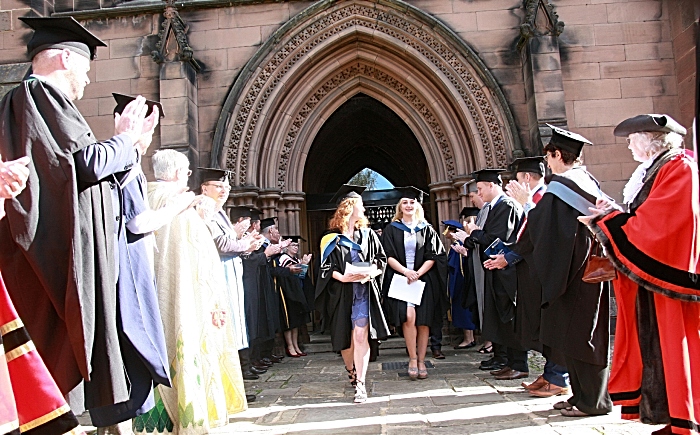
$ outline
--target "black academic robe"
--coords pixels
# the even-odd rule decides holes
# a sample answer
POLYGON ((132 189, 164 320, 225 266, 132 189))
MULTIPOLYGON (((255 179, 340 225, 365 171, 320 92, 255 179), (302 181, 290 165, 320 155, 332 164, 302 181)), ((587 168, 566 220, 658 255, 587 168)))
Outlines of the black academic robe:
MULTIPOLYGON (((482 333, 485 339, 513 349, 523 350, 515 336, 514 329, 515 308, 517 293, 517 278, 515 268, 509 267, 503 269, 485 270, 484 281, 484 313, 482 333)), ((498 201, 490 210, 483 229, 472 231, 468 239, 467 246, 472 247, 476 242, 479 246, 479 253, 482 263, 490 258, 484 252, 497 238, 507 244, 513 244, 516 240, 523 212, 519 203, 504 195, 498 201)))
POLYGON ((271 299, 275 294, 267 268, 267 259, 263 247, 247 255, 242 255, 244 298, 246 323, 250 346, 274 339, 279 322, 278 304, 274 305, 274 310, 269 306, 275 302, 271 299))
MULTIPOLYGON (((316 282, 315 305, 331 334, 331 340, 333 351, 339 351, 350 348, 351 343, 352 325, 351 316, 353 300, 353 283, 343 283, 332 278, 334 270, 344 275, 346 263, 352 263, 350 248, 341 245, 334 241, 334 247, 330 255, 321 262, 320 269, 316 282)), ((369 288, 369 338, 380 340, 389 336, 388 326, 380 302, 382 274, 368 282, 369 288)), ((385 273, 389 269, 386 265, 386 255, 377 235, 369 229, 361 229, 354 232, 353 241, 361 247, 360 257, 362 261, 376 264, 377 268, 385 273)))
MULTIPOLYGON (((542 344, 556 350, 551 357, 557 364, 567 365, 558 354, 562 353, 571 358, 595 365, 603 366, 608 364, 609 328, 609 284, 588 284, 581 281, 592 240, 592 233, 577 220, 581 213, 548 190, 534 209, 529 212, 527 225, 519 242, 519 251, 542 286, 542 306, 539 337, 542 344)), ((582 168, 575 168, 551 179, 563 181, 594 203, 596 197, 588 193, 597 190, 597 182, 582 168)))
MULTIPOLYGON (((415 326, 432 326, 441 322, 444 314, 449 308, 449 297, 447 285, 447 259, 444 248, 438 234, 431 225, 427 225, 416 233, 416 250, 413 270, 418 271, 426 261, 433 260, 434 264, 428 272, 419 278, 425 285, 420 305, 415 307, 416 317, 415 326)), ((382 289, 388 319, 392 325, 399 327, 406 322, 407 302, 388 297, 389 288, 396 271, 388 265, 384 278, 382 289)), ((405 231, 390 224, 385 227, 382 237, 386 256, 396 259, 403 267, 407 265, 404 244, 404 235, 405 231)))
POLYGON ((279 299, 279 317, 281 330, 285 331, 299 327, 306 322, 306 314, 309 310, 307 304, 303 288, 301 279, 290 271, 288 267, 282 265, 282 260, 283 254, 278 254, 271 257, 269 264, 271 274, 275 291, 279 299))
POLYGON ((62 392, 66 394, 83 379, 90 379, 94 389, 86 391, 86 407, 103 406, 129 399, 129 388, 124 377, 122 356, 119 349, 116 307, 116 273, 117 267, 115 222, 119 220, 119 204, 113 204, 112 190, 119 188, 112 174, 128 170, 136 161, 137 156, 130 139, 125 134, 97 144, 91 129, 73 103, 58 88, 33 78, 23 82, 7 94, 0 103, 0 153, 6 160, 30 155, 30 173, 26 188, 16 199, 5 201, 7 217, 0 225, 0 267, 4 272, 9 293, 39 352, 62 392))

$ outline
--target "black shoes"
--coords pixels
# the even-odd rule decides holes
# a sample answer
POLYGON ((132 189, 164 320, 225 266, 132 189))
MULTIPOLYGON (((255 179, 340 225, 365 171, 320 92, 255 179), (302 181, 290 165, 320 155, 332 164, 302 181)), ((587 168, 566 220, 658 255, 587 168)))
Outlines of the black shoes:
POLYGON ((480 370, 484 370, 495 371, 499 370, 505 367, 506 363, 491 359, 490 360, 482 361, 479 367, 480 370))
POLYGON ((259 368, 254 366, 251 366, 250 371, 251 372, 257 375, 263 374, 267 372, 267 369, 263 368, 259 368))
POLYGON ((246 399, 247 403, 252 403, 256 401, 256 395, 248 394, 246 394, 246 399))
POLYGON ((249 370, 247 370, 242 372, 242 376, 244 380, 258 380, 259 378, 259 376, 251 371, 249 370))

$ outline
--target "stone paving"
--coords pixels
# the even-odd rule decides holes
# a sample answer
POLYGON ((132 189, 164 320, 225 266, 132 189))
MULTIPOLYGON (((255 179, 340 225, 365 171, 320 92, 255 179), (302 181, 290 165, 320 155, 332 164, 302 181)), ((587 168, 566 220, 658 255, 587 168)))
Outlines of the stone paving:
MULTIPOLYGON (((259 394, 257 400, 246 412, 234 416, 229 425, 212 432, 218 434, 393 434, 401 435, 450 433, 455 434, 582 434, 649 434, 660 427, 622 420, 618 406, 610 416, 569 418, 552 409, 552 405, 563 398, 534 398, 520 386, 522 380, 496 381, 489 374, 478 369, 479 361, 486 358, 473 350, 455 350, 444 348, 446 360, 426 359, 434 364, 426 380, 410 381, 405 374, 405 370, 382 370, 382 363, 407 361, 404 348, 397 347, 392 349, 382 349, 378 360, 370 365, 367 376, 368 401, 363 404, 352 404, 354 391, 350 386, 340 357, 330 352, 310 354, 302 358, 288 358, 273 367, 257 381, 246 381, 246 388, 259 394)), ((542 359, 536 355, 531 361, 531 377, 525 380, 531 383, 541 371, 542 359)))

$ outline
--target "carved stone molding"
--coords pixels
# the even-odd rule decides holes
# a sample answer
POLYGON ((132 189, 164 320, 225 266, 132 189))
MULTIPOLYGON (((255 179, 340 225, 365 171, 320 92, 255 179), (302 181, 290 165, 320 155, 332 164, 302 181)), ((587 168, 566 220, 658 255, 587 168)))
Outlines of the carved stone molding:
POLYGON ((151 57, 155 62, 160 64, 166 61, 169 57, 168 48, 168 44, 171 34, 174 36, 177 47, 177 57, 179 60, 190 64, 195 71, 200 71, 201 67, 194 57, 194 52, 188 42, 187 35, 188 27, 179 14, 174 4, 174 0, 167 0, 163 15, 164 19, 159 32, 155 50, 151 52, 151 57))
POLYGON ((559 20, 559 16, 554 10, 553 5, 547 0, 526 0, 524 6, 526 14, 522 24, 520 26, 520 31, 521 37, 518 43, 518 48, 521 48, 532 37, 549 34, 554 36, 558 36, 564 31, 565 23, 559 20))
MULTIPOLYGON (((265 113, 272 97, 277 95, 299 63, 307 61, 309 53, 324 44, 332 44, 335 36, 346 30, 361 29, 366 34, 374 34, 406 53, 406 57, 419 56, 423 63, 428 62, 440 79, 448 82, 466 109, 466 123, 474 127, 469 129, 478 140, 487 166, 496 167, 506 164, 518 139, 505 126, 513 119, 506 105, 499 99, 500 91, 492 78, 485 82, 486 73, 474 68, 473 61, 481 65, 479 60, 466 58, 432 26, 423 25, 404 10, 395 9, 389 4, 357 1, 341 6, 335 6, 308 19, 284 37, 277 34, 270 38, 279 41, 274 52, 256 68, 251 76, 245 79, 247 84, 231 107, 231 117, 221 117, 227 121, 226 129, 224 165, 235 173, 234 182, 241 185, 251 182, 248 178, 250 148, 263 146, 252 143, 255 137, 260 137, 258 130, 264 116, 276 116, 265 113), (493 106, 498 105, 498 114, 493 106)), ((298 114, 284 144, 275 187, 285 189, 284 175, 287 169, 287 160, 309 109, 308 102, 298 114)), ((448 138, 440 136, 441 130, 433 128, 435 116, 424 101, 421 113, 431 128, 442 154, 447 174, 454 175, 454 162, 449 151, 448 138)), ((331 90, 324 85, 316 91, 310 101, 317 101, 320 89, 327 93, 331 90)), ((404 96, 414 108, 414 94, 404 96)), ((331 79, 332 84, 344 82, 331 79)), ((374 70, 371 74, 380 74, 374 70)))

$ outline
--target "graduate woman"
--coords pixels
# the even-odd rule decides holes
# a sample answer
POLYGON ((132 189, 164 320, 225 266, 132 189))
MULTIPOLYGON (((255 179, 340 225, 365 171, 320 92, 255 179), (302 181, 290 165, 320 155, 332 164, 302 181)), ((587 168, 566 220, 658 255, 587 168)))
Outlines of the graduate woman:
POLYGON ((446 282, 447 275, 445 250, 438 234, 425 219, 423 209, 420 202, 423 192, 411 187, 403 189, 401 201, 396 205, 396 213, 392 221, 383 231, 383 241, 389 267, 385 274, 383 284, 383 293, 390 321, 394 325, 401 328, 409 355, 408 374, 411 380, 428 378, 428 374, 424 361, 430 333, 430 326, 442 323, 443 316, 449 305, 446 282), (415 304, 389 296, 392 279, 397 274, 405 276, 409 284, 419 280, 425 283, 420 304, 415 304))
POLYGON ((337 208, 329 224, 329 230, 323 237, 321 243, 321 266, 316 288, 316 296, 315 305, 331 332, 331 340, 333 351, 340 351, 351 382, 355 387, 356 392, 354 402, 363 403, 367 398, 365 379, 370 352, 368 338, 383 339, 389 335, 388 328, 380 304, 380 279, 386 265, 386 257, 380 241, 375 232, 368 228, 368 222, 364 216, 364 207, 360 194, 365 187, 343 185, 334 198, 337 208), (346 267, 348 263, 360 266, 376 265, 377 273, 346 273, 346 267))

